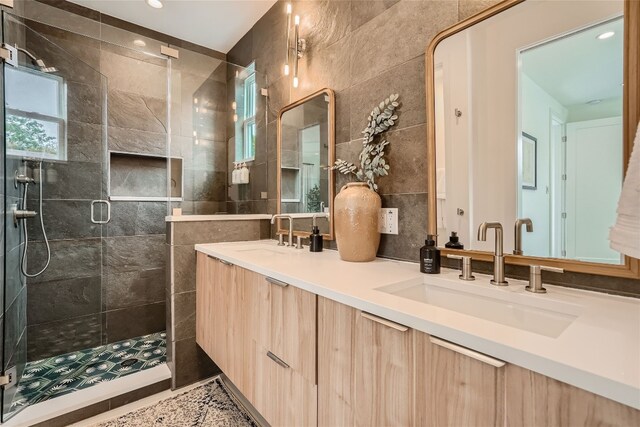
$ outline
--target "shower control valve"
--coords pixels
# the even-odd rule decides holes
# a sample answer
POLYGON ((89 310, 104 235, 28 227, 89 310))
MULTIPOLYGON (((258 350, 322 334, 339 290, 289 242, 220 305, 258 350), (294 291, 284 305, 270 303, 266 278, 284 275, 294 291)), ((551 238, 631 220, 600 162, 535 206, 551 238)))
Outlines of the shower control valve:
POLYGON ((17 228, 19 220, 22 220, 30 218, 37 216, 37 212, 35 211, 24 210, 14 209, 13 214, 14 212, 14 224, 17 228))

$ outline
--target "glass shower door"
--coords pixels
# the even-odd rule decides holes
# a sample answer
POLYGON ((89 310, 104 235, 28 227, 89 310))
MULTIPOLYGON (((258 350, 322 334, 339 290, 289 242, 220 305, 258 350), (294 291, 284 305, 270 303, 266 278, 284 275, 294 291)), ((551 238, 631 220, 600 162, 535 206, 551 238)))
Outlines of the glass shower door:
POLYGON ((89 356, 81 351, 103 344, 102 286, 103 252, 102 243, 103 225, 110 217, 105 185, 107 79, 97 71, 100 59, 100 43, 87 37, 83 49, 77 49, 77 38, 71 43, 67 34, 47 30, 46 36, 42 35, 43 24, 22 19, 5 12, 2 17, 3 46, 11 52, 11 59, 3 62, 2 85, 4 181, 4 278, 2 324, 2 371, 11 375, 11 383, 2 388, 2 418, 3 422, 28 405, 47 399, 53 391, 72 390, 86 379, 76 373, 89 356))

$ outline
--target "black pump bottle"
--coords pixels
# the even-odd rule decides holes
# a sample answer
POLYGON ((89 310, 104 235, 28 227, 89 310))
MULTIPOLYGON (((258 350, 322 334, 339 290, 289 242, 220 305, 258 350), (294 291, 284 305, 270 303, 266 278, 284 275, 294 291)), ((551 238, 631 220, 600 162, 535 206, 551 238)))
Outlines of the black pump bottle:
POLYGON ((440 250, 436 247, 436 243, 435 236, 429 234, 428 237, 425 241, 425 246, 420 249, 420 272, 428 274, 440 274, 440 250))
MULTIPOLYGON (((310 252, 319 252, 323 251, 323 236, 319 232, 319 228, 317 225, 313 225, 312 229, 312 233, 309 238, 310 242, 309 249, 310 247, 310 252)), ((314 220, 315 222, 315 217, 314 220)))
POLYGON ((459 237, 457 236, 457 232, 451 232, 451 236, 449 237, 449 241, 445 244, 445 248, 452 249, 460 249, 460 250, 464 249, 464 248, 463 244, 459 242, 459 237))

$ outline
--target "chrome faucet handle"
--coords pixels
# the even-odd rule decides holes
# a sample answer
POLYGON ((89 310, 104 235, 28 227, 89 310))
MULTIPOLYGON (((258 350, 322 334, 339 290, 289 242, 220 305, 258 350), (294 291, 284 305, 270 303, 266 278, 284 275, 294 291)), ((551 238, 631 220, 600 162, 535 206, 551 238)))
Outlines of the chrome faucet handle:
POLYGON ((295 248, 298 249, 303 249, 303 245, 302 241, 304 237, 300 235, 296 236, 296 243, 295 248))
POLYGON ((278 246, 285 246, 284 239, 284 234, 282 233, 276 233, 276 234, 278 237, 278 246))
POLYGON ((472 260, 471 256, 466 256, 447 254, 446 257, 452 259, 456 259, 461 260, 461 273, 459 276, 460 280, 471 281, 475 280, 475 276, 473 276, 471 260, 472 260))
POLYGON ((529 280, 529 284, 525 288, 525 290, 534 293, 547 293, 546 289, 543 287, 542 278, 542 271, 549 271, 559 273, 564 273, 564 269, 560 268, 544 266, 536 265, 531 265, 530 268, 529 280))

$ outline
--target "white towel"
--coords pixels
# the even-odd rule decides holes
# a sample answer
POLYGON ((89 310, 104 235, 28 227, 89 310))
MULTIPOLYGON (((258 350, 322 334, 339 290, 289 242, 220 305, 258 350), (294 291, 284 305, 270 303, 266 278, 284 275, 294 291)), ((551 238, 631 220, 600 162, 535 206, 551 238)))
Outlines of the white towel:
POLYGON ((640 124, 639 124, 631 156, 629 160, 627 171, 618 205, 616 224, 611 228, 609 236, 611 248, 623 254, 636 258, 640 258, 640 124))

